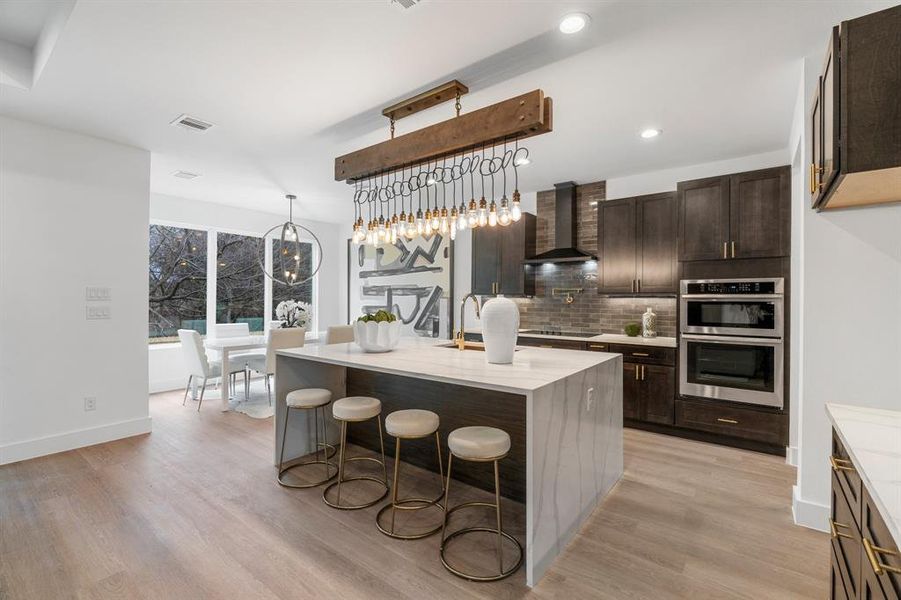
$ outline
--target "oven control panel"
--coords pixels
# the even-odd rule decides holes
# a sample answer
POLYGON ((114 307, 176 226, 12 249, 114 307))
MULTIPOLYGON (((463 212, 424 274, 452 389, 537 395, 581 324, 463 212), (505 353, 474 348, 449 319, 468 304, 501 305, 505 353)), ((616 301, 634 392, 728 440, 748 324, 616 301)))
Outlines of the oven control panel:
POLYGON ((718 280, 714 281, 691 281, 683 282, 683 293, 690 294, 743 295, 768 295, 782 293, 780 282, 773 280, 752 281, 748 280, 731 281, 725 280, 718 280))

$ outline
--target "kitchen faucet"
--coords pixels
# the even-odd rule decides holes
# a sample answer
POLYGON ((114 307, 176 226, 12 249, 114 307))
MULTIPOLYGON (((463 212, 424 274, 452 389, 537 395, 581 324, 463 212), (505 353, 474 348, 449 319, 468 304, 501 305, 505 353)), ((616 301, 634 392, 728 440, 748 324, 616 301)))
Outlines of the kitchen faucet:
POLYGON ((465 329, 464 323, 465 309, 466 301, 471 297, 475 305, 475 313, 477 318, 480 318, 480 305, 477 297, 474 293, 470 293, 463 297, 460 307, 460 329, 456 337, 455 342, 459 350, 463 351, 465 348, 465 337, 464 333, 465 329))

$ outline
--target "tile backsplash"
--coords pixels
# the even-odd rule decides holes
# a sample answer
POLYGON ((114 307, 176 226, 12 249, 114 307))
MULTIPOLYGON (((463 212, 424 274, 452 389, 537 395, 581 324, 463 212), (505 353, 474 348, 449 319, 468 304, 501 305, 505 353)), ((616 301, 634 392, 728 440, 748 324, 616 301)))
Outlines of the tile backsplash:
MULTIPOLYGON (((613 333, 622 333, 625 323, 640 322, 642 314, 649 305, 658 316, 658 336, 674 337, 676 333, 676 298, 630 298, 597 296, 597 264, 592 262, 578 264, 553 264, 530 266, 526 268, 536 269, 536 295, 532 298, 514 298, 520 309, 521 327, 529 329, 559 329, 565 331, 613 333), (573 294, 574 302, 567 305, 564 294, 553 295, 553 288, 583 288, 583 293, 573 294)), ((606 181, 578 185, 576 198, 578 212, 577 247, 590 252, 597 252, 597 203, 606 199, 606 181)), ((552 190, 537 193, 537 250, 539 254, 554 247, 554 212, 555 194, 552 190)))
POLYGON ((638 322, 648 306, 652 307, 658 318, 658 335, 668 337, 676 336, 676 298, 631 298, 598 296, 596 290, 597 263, 586 263, 572 265, 544 265, 533 267, 539 270, 537 274, 536 296, 532 298, 513 298, 520 310, 520 327, 527 329, 559 329, 564 331, 614 333, 622 333, 625 323, 638 322), (574 302, 570 304, 565 303, 566 293, 553 294, 554 288, 583 288, 583 293, 573 293, 574 302))

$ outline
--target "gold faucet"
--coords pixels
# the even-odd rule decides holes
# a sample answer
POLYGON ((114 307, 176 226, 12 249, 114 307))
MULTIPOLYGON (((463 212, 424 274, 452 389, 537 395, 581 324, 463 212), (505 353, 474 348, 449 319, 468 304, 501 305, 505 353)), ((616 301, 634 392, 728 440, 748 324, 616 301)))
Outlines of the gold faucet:
POLYGON ((465 331, 464 321, 466 301, 471 297, 475 305, 475 313, 477 318, 480 318, 480 305, 477 297, 474 293, 470 293, 463 297, 460 307, 460 329, 455 338, 455 342, 459 350, 461 351, 465 350, 466 343, 464 331, 465 331))

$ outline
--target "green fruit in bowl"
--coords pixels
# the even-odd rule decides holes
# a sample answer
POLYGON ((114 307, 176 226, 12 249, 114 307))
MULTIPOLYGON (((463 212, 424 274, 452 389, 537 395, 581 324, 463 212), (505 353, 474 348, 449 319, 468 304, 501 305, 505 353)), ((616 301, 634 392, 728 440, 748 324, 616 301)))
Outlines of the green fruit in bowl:
POLYGON ((634 337, 638 336, 641 332, 641 327, 640 323, 634 322, 628 323, 624 326, 624 332, 627 336, 634 337))

